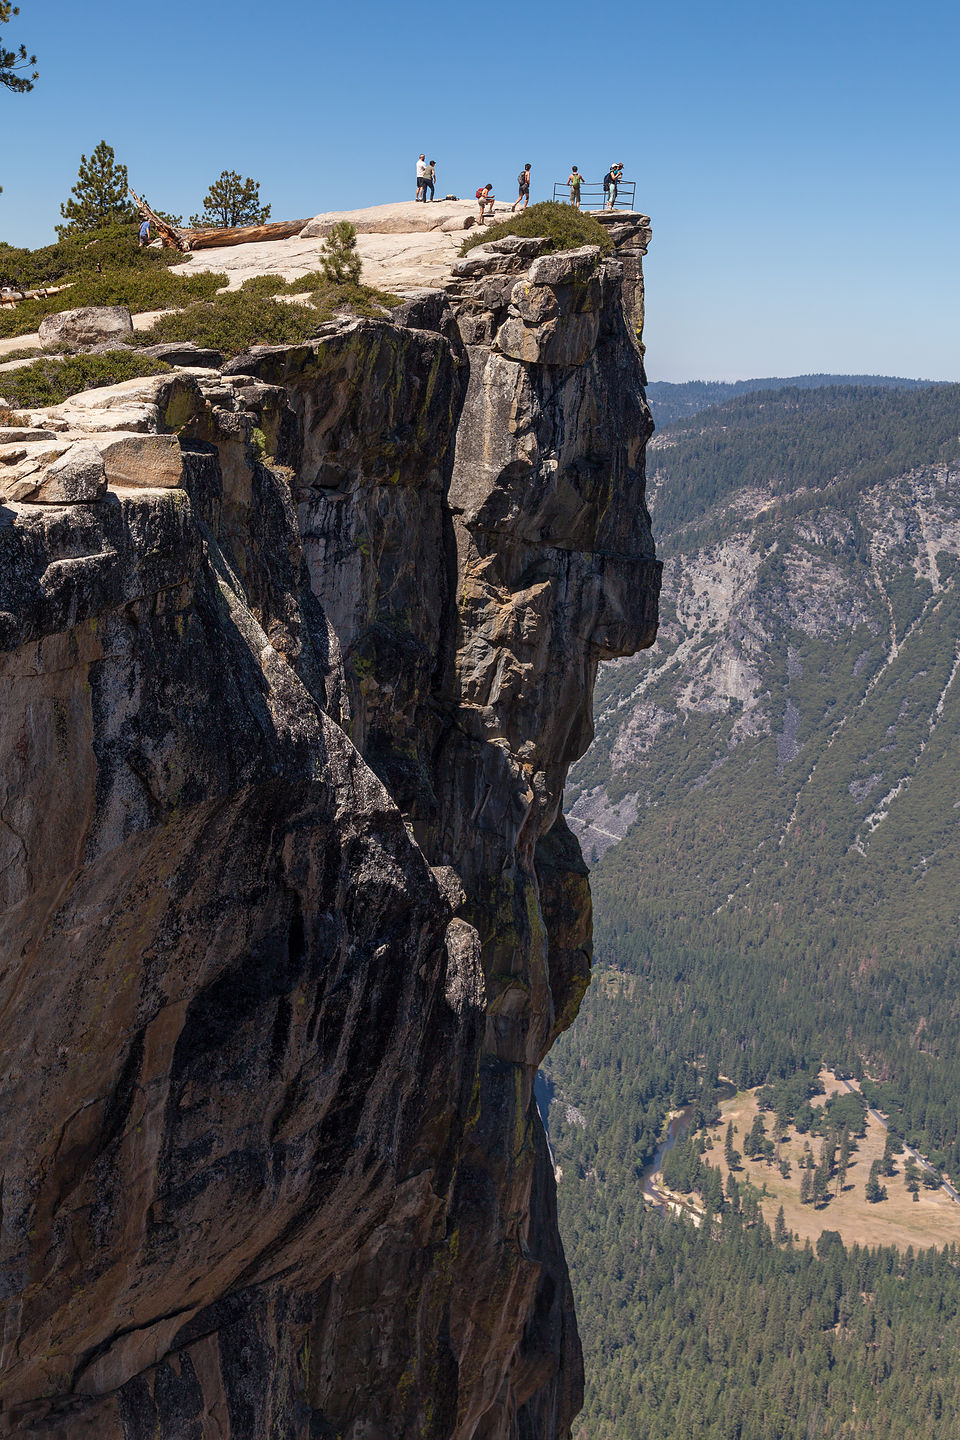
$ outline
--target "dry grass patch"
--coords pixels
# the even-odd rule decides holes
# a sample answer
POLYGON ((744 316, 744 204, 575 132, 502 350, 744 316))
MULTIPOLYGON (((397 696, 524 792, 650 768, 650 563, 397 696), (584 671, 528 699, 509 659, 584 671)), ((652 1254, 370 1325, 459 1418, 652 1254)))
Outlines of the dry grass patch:
MULTIPOLYGON (((729 1171, 723 1156, 726 1127, 731 1120, 735 1128, 734 1147, 741 1152, 741 1169, 734 1174, 739 1183, 747 1180, 759 1190, 767 1189, 760 1202, 764 1220, 772 1226, 779 1207, 783 1207, 786 1227, 803 1240, 815 1241, 824 1230, 837 1230, 846 1244, 924 1248, 960 1242, 960 1206, 943 1190, 920 1189, 916 1202, 904 1183, 905 1155, 896 1156, 896 1175, 882 1179, 889 1198, 874 1204, 867 1201, 864 1193, 872 1162, 883 1155, 886 1133, 884 1127, 868 1115, 866 1133, 852 1154, 844 1192, 837 1195, 837 1179, 831 1181, 831 1198, 820 1209, 800 1201, 801 1170, 799 1162, 809 1139, 815 1160, 819 1155, 820 1137, 799 1135, 792 1126, 780 1148, 780 1158, 790 1162, 790 1177, 784 1178, 776 1164, 742 1155, 743 1141, 759 1112, 755 1091, 747 1091, 721 1104, 721 1120, 706 1132, 713 1146, 703 1155, 703 1161, 721 1169, 725 1187, 729 1171)), ((842 1083, 829 1071, 820 1072, 827 1094, 811 1098, 814 1109, 825 1104, 829 1095, 847 1093, 842 1083)), ((764 1116, 768 1135, 772 1135, 773 1117, 768 1111, 764 1116)))

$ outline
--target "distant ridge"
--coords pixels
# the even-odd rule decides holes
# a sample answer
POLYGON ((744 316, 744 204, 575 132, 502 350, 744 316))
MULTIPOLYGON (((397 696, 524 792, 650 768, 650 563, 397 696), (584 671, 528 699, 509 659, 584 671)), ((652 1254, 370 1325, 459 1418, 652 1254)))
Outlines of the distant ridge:
POLYGON ((787 387, 809 389, 840 385, 850 385, 905 389, 922 388, 946 382, 877 375, 812 374, 792 377, 768 377, 726 382, 693 380, 686 382, 650 382, 645 390, 656 422, 661 427, 692 416, 707 408, 721 404, 732 397, 760 390, 777 390, 787 387))

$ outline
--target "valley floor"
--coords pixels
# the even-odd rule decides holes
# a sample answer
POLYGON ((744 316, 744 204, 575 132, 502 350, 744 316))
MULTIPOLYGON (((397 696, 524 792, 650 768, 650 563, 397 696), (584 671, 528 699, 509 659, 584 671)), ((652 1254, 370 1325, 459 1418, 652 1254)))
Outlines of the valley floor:
MULTIPOLYGON (((810 1139, 815 1158, 819 1152, 819 1138, 802 1136, 792 1128, 780 1148, 780 1158, 790 1161, 790 1176, 784 1179, 776 1164, 742 1155, 736 1178, 741 1184, 746 1180, 763 1192, 760 1204, 765 1221, 772 1226, 779 1206, 783 1207, 786 1226, 801 1240, 815 1241, 825 1229, 839 1232, 845 1244, 880 1245, 917 1249, 960 1242, 960 1206, 944 1189, 930 1190, 922 1186, 915 1201, 905 1186, 903 1154, 896 1158, 896 1175, 882 1179, 889 1198, 872 1204, 866 1200, 864 1190, 872 1162, 883 1155, 886 1131, 881 1123, 868 1114, 866 1134, 852 1155, 846 1185, 838 1196, 836 1179, 831 1183, 831 1198, 820 1208, 800 1202, 801 1161, 805 1140, 810 1139)), ((709 1148, 702 1160, 721 1169, 726 1186, 729 1170, 723 1155, 726 1126, 733 1121, 736 1148, 740 1150, 758 1112, 756 1090, 741 1092, 721 1105, 721 1120, 707 1131, 709 1148)), ((831 1071, 820 1072, 827 1093, 810 1100, 814 1108, 822 1107, 831 1094, 844 1094, 846 1087, 831 1071)), ((767 1116, 768 1131, 773 1119, 767 1116)))

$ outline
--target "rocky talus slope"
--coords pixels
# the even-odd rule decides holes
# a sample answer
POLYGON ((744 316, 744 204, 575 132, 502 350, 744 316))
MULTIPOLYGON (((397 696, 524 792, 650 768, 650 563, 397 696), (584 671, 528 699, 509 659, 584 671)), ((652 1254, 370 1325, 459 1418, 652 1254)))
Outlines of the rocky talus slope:
POLYGON ((531 1091, 538 1061, 575 1014, 589 975, 591 920, 586 868, 559 811, 567 767, 588 747, 597 663, 653 642, 659 580, 644 500, 643 446, 651 428, 637 336, 647 222, 617 217, 613 259, 592 250, 541 256, 541 241, 510 239, 470 252, 444 290, 416 295, 388 322, 338 320, 311 344, 255 351, 218 370, 184 369, 80 396, 0 433, 0 776, 2 1112, 0 1116, 0 1422, 9 1431, 74 1440, 307 1440, 521 1440, 564 1436, 581 1401, 582 1367, 547 1149, 531 1091))

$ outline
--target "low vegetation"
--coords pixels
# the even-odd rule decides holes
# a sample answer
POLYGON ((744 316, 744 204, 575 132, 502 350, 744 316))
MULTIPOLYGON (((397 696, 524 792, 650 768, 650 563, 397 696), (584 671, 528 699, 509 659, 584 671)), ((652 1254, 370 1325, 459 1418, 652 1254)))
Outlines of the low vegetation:
POLYGON ((69 396, 84 391, 166 371, 171 367, 151 357, 139 355, 133 350, 123 349, 98 354, 72 356, 61 360, 49 357, 0 375, 0 387, 5 401, 12 407, 40 408, 60 403, 69 396))
POLYGON ((228 356, 239 354, 257 344, 295 344, 313 337, 322 324, 343 313, 368 318, 383 318, 402 301, 399 297, 362 284, 355 276, 360 266, 342 266, 335 252, 333 264, 328 262, 328 253, 321 251, 321 269, 289 281, 276 274, 250 277, 239 290, 217 295, 210 302, 191 305, 180 312, 160 317, 150 330, 138 332, 132 339, 132 344, 147 345, 162 341, 192 341, 201 346, 218 349, 228 356), (285 297, 307 295, 310 303, 299 303, 285 297))
POLYGON ((593 216, 564 203, 549 201, 535 204, 507 218, 490 225, 478 226, 467 236, 460 248, 460 254, 465 255, 476 246, 509 236, 544 237, 548 240, 547 252, 559 251, 591 245, 599 246, 602 255, 612 253, 613 243, 608 233, 593 216))
POLYGON ((320 317, 313 308, 242 290, 219 295, 212 301, 193 304, 171 314, 160 316, 150 329, 136 332, 131 343, 138 345, 152 345, 159 342, 194 342, 202 347, 218 349, 228 356, 237 355, 258 344, 268 345, 297 343, 313 337, 320 323, 320 317))
POLYGON ((59 286, 56 294, 24 301, 12 309, 0 310, 0 337, 33 333, 46 316, 82 306, 125 305, 133 312, 172 309, 211 297, 227 282, 224 274, 205 272, 184 276, 172 274, 169 266, 184 260, 178 252, 138 248, 135 227, 114 224, 92 233, 67 235, 54 245, 31 251, 0 244, 0 283, 22 289, 59 286))

